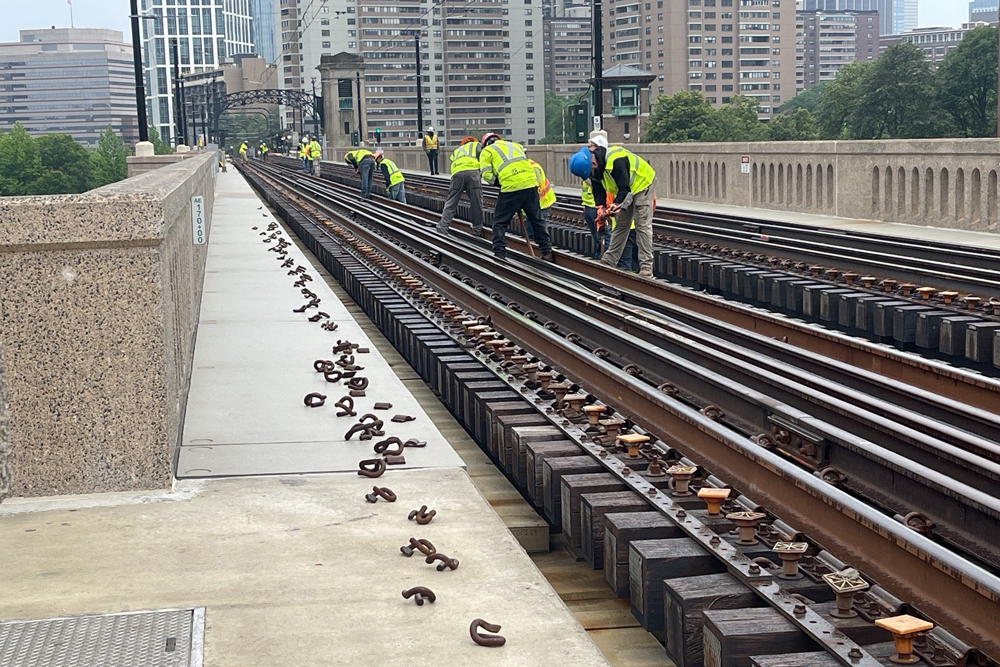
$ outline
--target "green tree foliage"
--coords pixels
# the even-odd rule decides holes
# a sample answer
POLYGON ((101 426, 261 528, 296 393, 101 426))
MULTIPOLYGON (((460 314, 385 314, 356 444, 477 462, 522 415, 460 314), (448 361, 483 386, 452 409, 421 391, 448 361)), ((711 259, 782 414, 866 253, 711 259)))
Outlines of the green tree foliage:
POLYGON ((564 112, 569 105, 574 103, 573 99, 569 97, 562 97, 557 95, 551 91, 545 91, 545 137, 538 143, 547 144, 561 144, 563 141, 564 130, 563 119, 564 112))
POLYGON ((149 126, 148 133, 149 141, 154 145, 154 153, 157 155, 172 154, 174 150, 167 141, 164 141, 160 136, 157 129, 153 126, 149 126))
POLYGON ((43 171, 40 154, 34 140, 20 123, 17 123, 11 131, 0 135, 0 196, 15 196, 31 194, 31 185, 42 175, 43 171))
POLYGON ((948 53, 937 72, 938 99, 942 109, 947 112, 963 137, 982 137, 993 136, 997 127, 996 113, 998 57, 998 29, 991 26, 981 26, 967 33, 958 47, 948 53))
POLYGON ((657 99, 647 122, 644 142, 670 143, 700 141, 708 128, 712 118, 717 113, 700 92, 682 91, 670 96, 660 95, 657 99))
POLYGON ((821 109, 819 113, 819 121, 824 139, 833 139, 850 138, 850 130, 855 112, 862 103, 865 83, 874 61, 852 62, 842 68, 835 79, 827 84, 821 92, 821 109))
POLYGON ((941 118, 936 103, 936 90, 933 70, 920 48, 908 42, 900 42, 889 48, 868 70, 863 82, 861 105, 852 113, 852 137, 859 139, 911 138, 940 136, 941 118))
POLYGON ((774 117, 766 126, 770 141, 811 141, 820 139, 821 134, 819 123, 815 115, 804 107, 800 107, 790 113, 783 113, 774 117))
POLYGON ((97 187, 125 179, 127 175, 127 164, 126 159, 129 152, 122 139, 117 135, 112 127, 108 125, 99 138, 97 147, 90 155, 93 180, 93 186, 97 187))
POLYGON ((711 116, 706 129, 702 137, 703 141, 716 142, 749 142, 762 141, 768 139, 767 126, 759 121, 759 106, 756 100, 741 96, 737 96, 711 116))
POLYGON ((65 134, 51 134, 38 137, 34 140, 40 154, 42 167, 46 171, 31 187, 31 194, 80 193, 90 189, 91 168, 90 157, 87 150, 70 136, 65 134))
POLYGON ((800 93, 795 97, 781 105, 778 109, 778 113, 785 114, 793 113, 799 109, 805 109, 814 114, 820 111, 822 104, 821 97, 823 90, 826 86, 827 82, 823 81, 800 93))

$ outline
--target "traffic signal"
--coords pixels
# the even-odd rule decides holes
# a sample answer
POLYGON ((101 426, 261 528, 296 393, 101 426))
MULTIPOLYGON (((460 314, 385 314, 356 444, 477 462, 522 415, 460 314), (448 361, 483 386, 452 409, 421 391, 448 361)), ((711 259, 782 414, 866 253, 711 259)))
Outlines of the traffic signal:
POLYGON ((381 144, 381 129, 379 128, 374 129, 375 135, 375 140, 376 144, 381 144))

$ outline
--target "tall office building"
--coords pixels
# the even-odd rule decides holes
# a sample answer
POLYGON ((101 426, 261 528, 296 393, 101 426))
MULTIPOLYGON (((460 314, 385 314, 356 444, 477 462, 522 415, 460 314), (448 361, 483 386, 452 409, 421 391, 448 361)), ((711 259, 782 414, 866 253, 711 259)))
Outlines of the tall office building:
POLYGON ((255 53, 253 19, 249 0, 141 0, 141 11, 156 18, 139 22, 144 53, 148 117, 150 125, 155 126, 162 138, 175 137, 176 121, 175 117, 173 63, 171 52, 172 41, 177 39, 179 67, 181 75, 215 69, 218 65, 231 61, 233 54, 250 54, 255 53))
POLYGON ((969 23, 981 22, 985 22, 989 23, 996 22, 1000 19, 1000 2, 997 0, 972 0, 969 5, 969 23))
POLYGON ((893 10, 893 34, 899 34, 916 29, 918 25, 918 0, 895 0, 893 10))
POLYGON ((277 43, 277 15, 276 0, 251 0, 252 31, 254 52, 270 64, 276 64, 278 56, 277 43))
POLYGON ((448 146, 457 144, 463 136, 491 131, 532 144, 544 136, 544 29, 541 0, 527 0, 517 5, 495 0, 473 0, 454 5, 430 0, 369 0, 358 5, 354 0, 337 0, 337 4, 280 0, 282 86, 311 92, 313 77, 319 91, 318 67, 322 54, 359 53, 365 60, 365 75, 362 83, 366 114, 365 140, 370 141, 379 127, 384 145, 414 144, 421 132, 431 125, 448 146), (418 128, 416 40, 419 39, 423 126, 418 128))
POLYGON ((721 106, 738 94, 758 100, 762 118, 770 118, 778 106, 795 95, 795 6, 782 7, 778 0, 619 0, 608 6, 604 39, 604 63, 606 68, 619 63, 643 69, 657 77, 651 85, 651 102, 660 94, 671 94, 684 90, 701 91, 713 106, 721 106))
POLYGON ((857 12, 828 12, 815 10, 798 12, 796 59, 796 94, 819 83, 833 80, 841 68, 853 61, 873 60, 879 56, 879 16, 877 11, 857 12))
MULTIPOLYGON (((916 8, 916 0, 802 0, 801 10, 806 11, 820 10, 830 12, 853 11, 877 11, 879 14, 880 34, 884 35, 893 34, 896 23, 897 8, 906 13, 906 6, 913 5, 912 14, 912 20, 914 27, 917 21, 916 8)), ((908 23, 909 19, 904 16, 902 20, 908 23)))
POLYGON ((128 144, 139 141, 134 82, 132 45, 124 42, 120 30, 56 28, 19 31, 19 42, 0 43, 0 131, 9 131, 18 121, 32 134, 65 133, 82 143, 94 145, 102 131, 110 124, 128 144))
POLYGON ((592 74, 592 34, 591 11, 589 7, 577 7, 564 10, 565 17, 543 18, 545 31, 543 45, 544 53, 545 89, 561 96, 579 96, 589 91, 592 74))

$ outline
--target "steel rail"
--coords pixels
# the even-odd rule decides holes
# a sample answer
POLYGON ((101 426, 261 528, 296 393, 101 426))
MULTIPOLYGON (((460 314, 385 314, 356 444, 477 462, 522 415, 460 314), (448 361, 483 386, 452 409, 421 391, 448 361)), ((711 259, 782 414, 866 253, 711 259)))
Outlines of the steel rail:
MULTIPOLYGON (((996 457, 1000 452, 996 444, 958 432, 883 402, 878 407, 896 420, 874 415, 863 406, 877 401, 852 390, 840 390, 840 397, 818 391, 818 385, 839 389, 824 379, 807 387, 798 381, 799 370, 787 366, 776 373, 766 358, 725 345, 724 353, 682 336, 657 330, 629 314, 624 317, 586 294, 579 296, 568 282, 554 288, 543 274, 529 285, 524 272, 505 263, 488 260, 489 270, 481 268, 482 254, 408 223, 396 213, 367 202, 350 202, 353 214, 363 214, 383 231, 398 238, 404 236, 424 253, 443 253, 440 261, 462 261, 461 272, 500 294, 517 287, 513 299, 551 320, 566 325, 596 348, 630 350, 622 365, 634 364, 661 382, 670 382, 699 398, 701 403, 719 406, 739 430, 750 436, 779 427, 818 451, 812 463, 794 446, 786 453, 816 470, 832 467, 852 479, 850 487, 865 497, 904 516, 917 509, 943 527, 941 537, 999 568, 1000 558, 986 536, 1000 531, 1000 464, 945 442, 942 438, 971 443, 996 457), (619 330, 642 340, 622 341, 619 330), (595 320, 611 326, 595 326, 595 320)), ((343 194, 321 183, 305 182, 297 186, 344 207, 343 194)))
MULTIPOLYGON (((350 229, 348 233, 417 275, 467 310, 489 315, 496 326, 545 358, 572 364, 573 371, 594 393, 640 423, 651 424, 657 432, 670 433, 670 441, 695 452, 715 473, 744 481, 746 489, 775 506, 781 506, 786 517, 809 527, 809 532, 863 563, 881 579, 939 618, 954 622, 957 635, 996 653, 1000 643, 993 631, 999 623, 1000 584, 995 577, 886 517, 847 494, 824 483, 722 425, 706 418, 679 400, 672 399, 594 355, 582 354, 578 346, 460 281, 374 231, 350 221, 355 202, 339 211, 323 207, 350 229)), ((635 489, 646 483, 628 479, 611 461, 604 464, 635 489)), ((670 508, 662 497, 646 499, 670 517, 670 508)), ((861 664, 831 649, 843 664, 861 664)), ((339 227, 332 230, 316 228, 337 239, 339 227)), ((779 600, 771 599, 783 613, 790 615, 779 600)), ((730 563, 731 570, 739 572, 741 565, 730 563)), ((742 571, 744 580, 753 581, 748 572, 742 571)), ((756 588, 767 597, 764 585, 756 588)))

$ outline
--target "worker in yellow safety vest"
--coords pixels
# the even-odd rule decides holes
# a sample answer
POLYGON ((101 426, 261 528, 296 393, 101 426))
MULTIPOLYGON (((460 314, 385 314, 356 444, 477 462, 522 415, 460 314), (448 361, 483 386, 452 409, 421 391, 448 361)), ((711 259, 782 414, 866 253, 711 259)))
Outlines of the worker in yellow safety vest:
POLYGON ((359 148, 346 154, 345 160, 349 165, 353 166, 356 172, 360 176, 361 182, 360 191, 362 199, 370 199, 375 163, 374 154, 370 151, 363 148, 359 148))
POLYGON ((423 138, 423 147, 428 158, 430 175, 438 175, 438 166, 437 162, 438 150, 438 139, 432 126, 428 127, 423 138))
POLYGON ((480 172, 485 183, 499 186, 500 192, 495 205, 492 232, 492 250, 497 259, 506 259, 505 234, 515 213, 524 210, 527 220, 527 227, 540 248, 542 258, 548 261, 554 261, 549 234, 539 206, 539 180, 522 146, 516 143, 502 140, 498 134, 489 131, 482 139, 483 150, 480 155, 480 172))
POLYGON ((404 175, 393 161, 384 157, 383 151, 377 151, 374 156, 376 165, 379 166, 384 178, 387 196, 391 199, 406 204, 404 180, 405 181, 404 175))
POLYGON ((308 173, 308 164, 309 160, 308 153, 308 137, 303 137, 300 141, 298 149, 298 157, 301 161, 301 169, 302 173, 308 173))
POLYGON ((437 229, 441 233, 446 233, 456 212, 463 192, 469 197, 472 228, 472 234, 477 236, 481 234, 483 226, 482 197, 482 185, 480 179, 480 159, 481 148, 476 137, 466 136, 462 141, 460 146, 454 150, 450 157, 451 184, 437 229))
MULTIPOLYGON (((596 202, 605 202, 607 192, 615 196, 613 201, 606 209, 605 214, 618 217, 618 224, 612 232, 610 245, 600 261, 609 266, 616 266, 623 253, 632 222, 635 222, 640 276, 652 277, 652 221, 655 203, 655 172, 648 162, 620 146, 608 146, 607 137, 596 135, 589 140, 588 149, 591 154, 591 170, 587 176, 591 181, 596 202)), ((598 208, 599 217, 605 206, 598 208)))
POLYGON ((248 147, 246 141, 243 141, 239 149, 239 153, 243 161, 246 162, 247 158, 247 153, 248 147))
MULTIPOLYGON (((541 165, 533 160, 529 159, 529 162, 534 170, 538 184, 538 193, 540 212, 540 216, 543 222, 547 222, 550 207, 555 203, 556 199, 552 184, 547 178, 541 165)), ((533 235, 526 228, 529 238, 533 241, 533 235)), ((525 219, 524 211, 520 211, 521 220, 525 219)))
POLYGON ((308 143, 308 156, 310 160, 310 173, 320 177, 322 153, 322 145, 314 138, 308 143))

